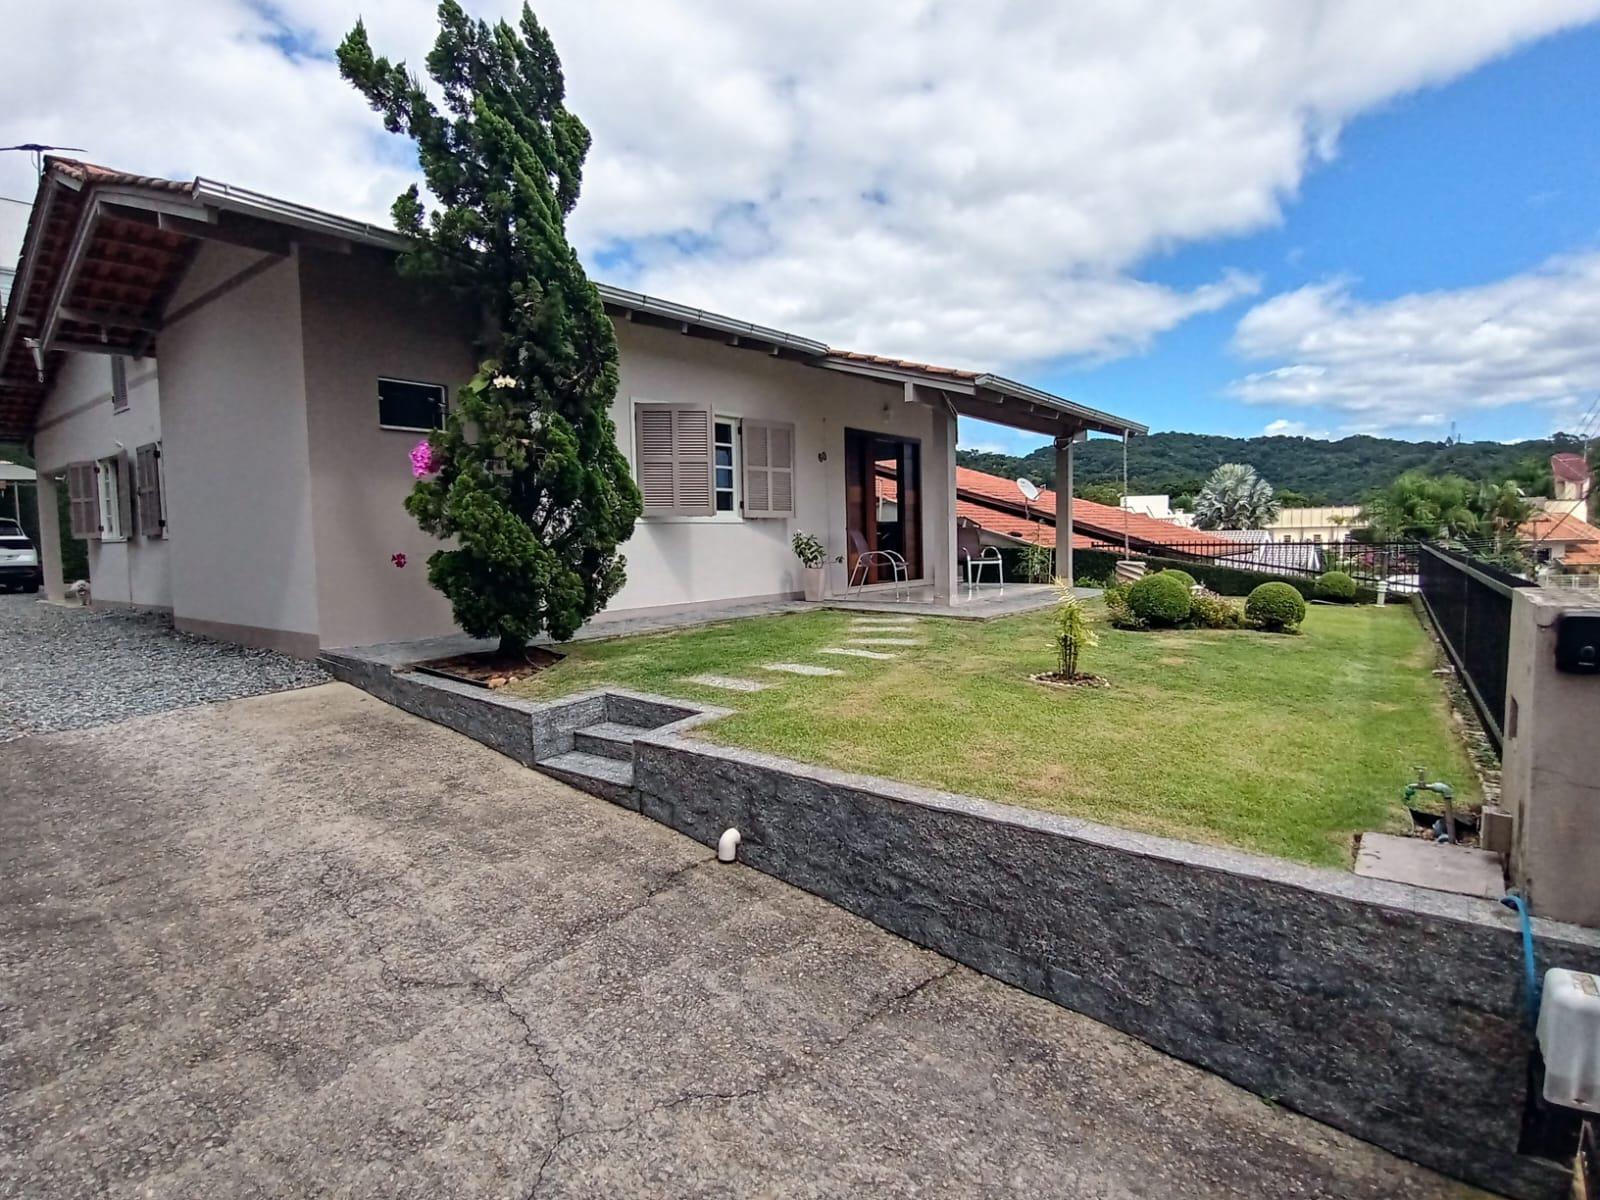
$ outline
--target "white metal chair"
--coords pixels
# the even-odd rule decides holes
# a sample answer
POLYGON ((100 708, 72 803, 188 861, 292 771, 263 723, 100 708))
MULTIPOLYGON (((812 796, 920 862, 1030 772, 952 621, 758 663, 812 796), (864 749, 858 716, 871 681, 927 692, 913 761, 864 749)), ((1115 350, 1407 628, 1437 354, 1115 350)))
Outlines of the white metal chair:
POLYGON ((982 581, 984 572, 991 568, 995 571, 999 594, 1004 594, 1003 558, 998 547, 986 546, 976 556, 964 546, 961 550, 969 600, 975 595, 976 588, 982 581))
POLYGON ((857 556, 848 585, 853 594, 859 594, 864 587, 874 567, 890 569, 895 586, 895 597, 909 600, 910 594, 907 562, 903 556, 894 551, 868 549, 864 536, 858 531, 850 530, 849 537, 852 547, 857 556))

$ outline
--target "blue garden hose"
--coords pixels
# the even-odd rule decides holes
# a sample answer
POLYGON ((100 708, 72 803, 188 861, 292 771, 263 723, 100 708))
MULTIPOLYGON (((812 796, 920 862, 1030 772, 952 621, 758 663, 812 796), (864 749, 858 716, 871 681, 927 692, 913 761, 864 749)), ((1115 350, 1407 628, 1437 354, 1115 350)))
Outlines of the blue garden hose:
POLYGON ((1514 891, 1502 899, 1501 903, 1516 910, 1519 914, 1522 938, 1525 975, 1525 997, 1529 1026, 1536 1029, 1541 1001, 1541 989, 1535 962, 1535 954, 1529 910, 1523 898, 1514 891))

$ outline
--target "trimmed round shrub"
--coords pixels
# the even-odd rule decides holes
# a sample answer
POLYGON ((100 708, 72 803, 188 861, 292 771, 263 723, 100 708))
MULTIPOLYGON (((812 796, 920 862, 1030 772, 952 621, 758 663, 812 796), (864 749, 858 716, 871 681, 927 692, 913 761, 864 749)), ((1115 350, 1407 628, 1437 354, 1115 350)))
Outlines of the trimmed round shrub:
POLYGON ((1261 628, 1274 631, 1292 629, 1304 619, 1307 610, 1305 600, 1295 588, 1286 583, 1270 582, 1256 587, 1247 598, 1245 609, 1247 618, 1261 628))
POLYGON ((1161 573, 1178 579, 1186 589, 1192 590, 1196 585, 1196 579, 1187 572, 1177 568, 1166 568, 1161 573))
POLYGON ((1357 583, 1348 573, 1334 569, 1319 576, 1315 584, 1315 593, 1318 598, 1343 603, 1353 603, 1357 596, 1357 583))
POLYGON ((1142 577, 1130 587, 1127 594, 1127 604, 1134 616, 1152 625, 1176 625, 1187 619, 1191 610, 1191 599, 1189 589, 1173 572, 1164 571, 1142 577))

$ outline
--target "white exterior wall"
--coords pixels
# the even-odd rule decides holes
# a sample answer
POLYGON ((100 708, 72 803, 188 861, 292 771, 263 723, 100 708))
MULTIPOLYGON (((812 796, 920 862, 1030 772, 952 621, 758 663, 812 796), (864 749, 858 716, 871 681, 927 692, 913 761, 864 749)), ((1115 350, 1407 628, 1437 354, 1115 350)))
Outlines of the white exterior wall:
POLYGON ((299 274, 296 256, 267 259, 260 252, 205 242, 171 303, 159 346, 168 512, 172 535, 172 595, 178 627, 237 641, 310 655, 317 649, 318 610, 301 331, 299 274), (230 281, 234 285, 185 315, 183 309, 230 281))
POLYGON ((710 402, 716 416, 787 421, 795 425, 795 516, 790 519, 643 517, 623 549, 627 559, 627 583, 611 604, 612 611, 682 606, 747 597, 800 596, 803 587, 800 566, 789 545, 794 530, 803 529, 820 537, 828 548, 830 591, 845 588, 845 568, 830 561, 846 552, 844 430, 849 427, 921 440, 925 560, 930 566, 938 559, 935 525, 942 472, 932 437, 936 413, 925 405, 905 403, 902 387, 829 371, 665 329, 619 321, 620 384, 613 414, 620 446, 633 462, 633 404, 653 402, 710 402))
POLYGON ((330 648, 433 636, 455 631, 448 600, 426 582, 426 560, 442 543, 420 530, 403 505, 414 483, 407 455, 425 434, 379 428, 378 379, 384 377, 443 385, 448 399, 475 373, 471 320, 443 299, 397 277, 386 256, 360 251, 345 256, 304 250, 301 257, 302 317, 316 543, 321 644, 330 648), (397 569, 390 557, 404 553, 407 565, 397 569))
MULTIPOLYGON (((111 356, 93 354, 67 354, 38 418, 34 451, 40 474, 59 474, 69 463, 98 460, 126 453, 131 465, 122 486, 133 488, 132 458, 140 445, 163 440, 156 360, 126 360, 128 407, 120 413, 112 410, 111 356)), ((87 549, 93 602, 171 609, 170 538, 142 538, 135 529, 124 530, 121 540, 88 540, 87 549)))

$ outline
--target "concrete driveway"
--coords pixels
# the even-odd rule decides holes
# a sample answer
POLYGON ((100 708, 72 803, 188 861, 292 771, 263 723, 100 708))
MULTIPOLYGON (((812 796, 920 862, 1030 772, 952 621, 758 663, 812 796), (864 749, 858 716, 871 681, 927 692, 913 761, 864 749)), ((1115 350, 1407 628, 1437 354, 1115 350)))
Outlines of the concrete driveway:
POLYGON ((654 1197, 679 1196, 1447 1197, 1467 1190, 1252 1096, 1088 1020, 991 981, 742 866, 718 866, 705 847, 528 771, 472 742, 334 684, 11 741, 0 755, 0 1196, 654 1197))

